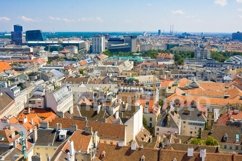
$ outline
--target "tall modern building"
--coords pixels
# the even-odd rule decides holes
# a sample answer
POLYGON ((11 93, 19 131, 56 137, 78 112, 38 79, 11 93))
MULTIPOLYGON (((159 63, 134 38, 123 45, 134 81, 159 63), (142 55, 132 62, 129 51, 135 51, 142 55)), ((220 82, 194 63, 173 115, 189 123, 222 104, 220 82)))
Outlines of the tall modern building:
POLYGON ((41 30, 28 30, 30 31, 26 31, 26 41, 44 41, 44 40, 41 30))
POLYGON ((236 32, 238 33, 233 33, 232 36, 232 40, 242 41, 242 33, 240 32, 236 32))
POLYGON ((130 52, 136 52, 137 50, 137 37, 135 36, 125 36, 124 38, 124 42, 128 44, 130 48, 130 52))
POLYGON ((159 28, 158 32, 158 36, 161 36, 161 30, 159 28))
POLYGON ((135 36, 125 36, 122 38, 109 38, 108 43, 108 50, 112 52, 136 52, 137 50, 137 37, 135 36))
POLYGON ((92 53, 98 54, 104 52, 105 50, 105 37, 103 36, 96 36, 92 38, 92 53))
POLYGON ((22 44, 22 37, 23 27, 19 25, 14 25, 14 30, 15 31, 11 32, 11 40, 13 44, 20 45, 22 44))

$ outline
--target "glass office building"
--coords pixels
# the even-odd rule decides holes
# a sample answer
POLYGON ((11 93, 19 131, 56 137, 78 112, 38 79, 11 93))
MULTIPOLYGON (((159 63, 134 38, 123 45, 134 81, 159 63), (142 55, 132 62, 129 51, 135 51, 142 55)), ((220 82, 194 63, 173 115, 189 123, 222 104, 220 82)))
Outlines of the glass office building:
POLYGON ((26 31, 26 41, 44 41, 44 40, 41 30, 28 30, 30 31, 26 31))
POLYGON ((23 27, 19 25, 14 25, 14 30, 15 31, 11 32, 11 40, 13 44, 20 45, 22 44, 22 37, 23 27))

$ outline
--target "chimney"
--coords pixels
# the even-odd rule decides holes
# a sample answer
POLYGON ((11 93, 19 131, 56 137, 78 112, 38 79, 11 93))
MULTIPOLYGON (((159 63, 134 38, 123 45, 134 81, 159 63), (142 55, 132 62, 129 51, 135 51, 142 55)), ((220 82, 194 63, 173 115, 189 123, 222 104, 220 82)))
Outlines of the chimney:
POLYGON ((67 161, 71 161, 71 156, 69 151, 67 154, 67 161))
POLYGON ((201 149, 200 152, 200 156, 202 160, 203 161, 205 161, 206 155, 206 149, 201 149))
POLYGON ((92 127, 85 127, 84 129, 85 133, 92 135, 93 134, 93 130, 92 127))
POLYGON ((56 123, 56 129, 58 130, 62 129, 62 124, 60 123, 56 123))
POLYGON ((28 110, 27 113, 28 111, 28 115, 31 111, 31 108, 29 106, 27 110, 28 110))
POLYGON ((133 140, 131 144, 131 150, 135 150, 134 151, 137 149, 137 145, 135 141, 133 140))
POLYGON ((28 139, 26 137, 25 141, 26 151, 28 150, 28 139))
POLYGON ((49 123, 45 121, 41 121, 43 122, 40 122, 40 126, 41 128, 45 128, 45 129, 49 128, 49 123))
POLYGON ((140 160, 143 161, 145 161, 145 157, 146 156, 142 155, 140 160))
POLYGON ((18 142, 17 144, 17 139, 13 141, 13 148, 17 148, 18 142))
POLYGON ((37 127, 34 127, 33 136, 33 142, 35 143, 36 142, 38 138, 38 134, 37 127))
POLYGON ((34 125, 34 122, 32 117, 31 120, 31 124, 34 125))
POLYGON ((118 110, 115 114, 115 119, 119 119, 119 113, 118 110))
POLYGON ((73 156, 75 155, 74 142, 72 141, 70 141, 70 155, 73 156))
POLYGON ((101 159, 105 158, 106 154, 105 150, 104 152, 103 150, 101 154, 101 159))
POLYGON ((75 132, 78 128, 77 124, 73 124, 70 131, 74 132, 74 130, 75 132))
POLYGON ((99 141, 97 131, 95 131, 93 137, 94 143, 94 147, 97 147, 98 143, 98 139, 99 141))
POLYGON ((24 118, 23 123, 27 123, 28 119, 27 120, 27 116, 24 116, 24 118))
POLYGON ((188 158, 189 157, 193 157, 193 155, 194 149, 192 148, 188 148, 187 153, 188 158))

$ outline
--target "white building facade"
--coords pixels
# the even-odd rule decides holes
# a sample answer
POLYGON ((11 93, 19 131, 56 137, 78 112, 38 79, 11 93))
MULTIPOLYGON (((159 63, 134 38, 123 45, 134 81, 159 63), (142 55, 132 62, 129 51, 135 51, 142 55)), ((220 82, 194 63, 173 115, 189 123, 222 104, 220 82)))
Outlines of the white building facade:
POLYGON ((92 40, 92 53, 99 54, 105 51, 105 37, 103 36, 95 36, 97 37, 93 37, 92 40))

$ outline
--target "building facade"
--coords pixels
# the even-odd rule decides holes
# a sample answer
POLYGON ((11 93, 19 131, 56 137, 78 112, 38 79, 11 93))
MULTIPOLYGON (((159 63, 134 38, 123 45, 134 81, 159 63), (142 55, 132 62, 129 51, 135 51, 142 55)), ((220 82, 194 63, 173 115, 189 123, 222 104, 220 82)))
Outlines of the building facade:
POLYGON ((13 44, 17 45, 21 45, 22 43, 22 37, 23 27, 19 25, 14 25, 14 30, 15 31, 11 32, 11 40, 13 44))
POLYGON ((104 52, 105 50, 105 37, 103 36, 95 36, 97 37, 93 37, 92 40, 92 53, 98 54, 104 52))

